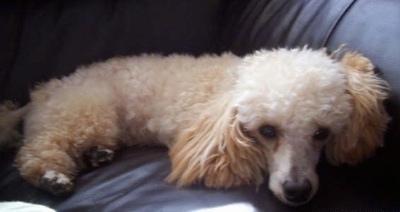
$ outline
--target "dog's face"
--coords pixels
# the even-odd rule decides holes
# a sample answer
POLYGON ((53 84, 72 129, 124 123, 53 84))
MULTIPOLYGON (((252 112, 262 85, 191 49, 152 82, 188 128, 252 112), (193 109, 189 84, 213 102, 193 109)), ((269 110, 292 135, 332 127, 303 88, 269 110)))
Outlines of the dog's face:
POLYGON ((231 187, 250 183, 261 184, 265 176, 265 172, 269 174, 269 188, 279 200, 290 205, 304 204, 314 196, 318 188, 318 179, 316 168, 321 152, 325 149, 328 160, 333 164, 355 164, 370 156, 381 143, 383 135, 388 119, 382 103, 387 97, 386 84, 372 73, 373 67, 369 60, 358 54, 346 54, 341 61, 336 61, 323 51, 314 51, 307 49, 286 50, 282 49, 275 51, 259 51, 245 58, 239 69, 236 85, 233 91, 210 102, 208 108, 186 129, 178 137, 178 141, 172 148, 170 153, 173 170, 168 179, 184 186, 201 180, 207 187, 231 187))
POLYGON ((299 51, 285 52, 272 52, 264 56, 262 61, 255 61, 256 57, 248 58, 240 75, 237 87, 237 112, 236 117, 244 130, 265 153, 269 175, 269 186, 272 192, 283 202, 294 205, 306 202, 316 193, 318 186, 318 177, 315 170, 322 150, 327 143, 343 131, 350 118, 353 107, 350 94, 346 90, 346 79, 344 74, 341 70, 341 65, 328 57, 322 52, 303 52, 299 51))

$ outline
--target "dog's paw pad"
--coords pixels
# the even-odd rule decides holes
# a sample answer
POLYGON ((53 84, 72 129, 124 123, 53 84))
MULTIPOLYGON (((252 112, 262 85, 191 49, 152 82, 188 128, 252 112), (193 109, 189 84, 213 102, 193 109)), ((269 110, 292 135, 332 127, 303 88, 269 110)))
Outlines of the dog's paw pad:
POLYGON ((114 157, 114 151, 96 146, 95 146, 84 152, 84 157, 88 164, 93 167, 98 167, 102 165, 106 164, 112 161, 114 157))
POLYGON ((40 184, 41 187, 47 190, 56 195, 61 195, 66 194, 71 192, 73 188, 73 184, 69 178, 63 174, 52 170, 47 170, 41 179, 40 184))

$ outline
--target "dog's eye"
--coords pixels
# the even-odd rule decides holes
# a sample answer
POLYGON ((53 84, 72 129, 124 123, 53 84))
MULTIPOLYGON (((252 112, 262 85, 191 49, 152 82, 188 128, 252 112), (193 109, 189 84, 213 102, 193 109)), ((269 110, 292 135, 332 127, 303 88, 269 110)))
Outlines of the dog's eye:
POLYGON ((313 137, 316 141, 317 140, 321 141, 326 139, 329 135, 330 134, 329 129, 325 128, 320 128, 314 133, 313 137))
POLYGON ((277 137, 277 135, 276 128, 272 126, 268 125, 266 125, 259 128, 259 133, 264 137, 268 139, 272 139, 277 137))

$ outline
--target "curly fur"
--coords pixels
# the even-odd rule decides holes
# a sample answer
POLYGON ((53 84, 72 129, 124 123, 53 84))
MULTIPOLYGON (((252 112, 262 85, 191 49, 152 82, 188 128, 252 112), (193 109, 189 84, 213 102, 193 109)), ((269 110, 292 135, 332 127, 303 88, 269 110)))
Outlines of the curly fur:
POLYGON ((390 119, 386 114, 383 104, 384 100, 388 98, 388 86, 386 82, 376 77, 373 71, 374 67, 370 60, 354 52, 345 54, 342 60, 343 70, 347 79, 347 89, 353 98, 353 110, 346 130, 337 138, 335 142, 331 142, 326 149, 327 157, 332 164, 337 164, 345 163, 354 165, 368 158, 374 151, 378 147, 383 145, 383 138, 387 123, 390 119))
POLYGON ((260 185, 268 172, 270 189, 282 202, 292 205, 303 204, 313 197, 318 187, 318 177, 315 170, 321 152, 325 149, 329 161, 334 164, 355 164, 371 156, 376 148, 381 145, 388 118, 383 106, 388 92, 387 85, 373 73, 373 65, 368 59, 357 53, 346 53, 341 61, 332 58, 322 50, 303 49, 280 49, 272 51, 261 50, 242 58, 228 53, 220 56, 208 55, 195 58, 190 56, 176 55, 165 57, 150 55, 112 59, 81 68, 71 75, 39 85, 31 94, 31 103, 23 109, 1 113, 2 144, 11 139, 16 120, 25 117, 24 144, 17 155, 16 163, 23 177, 32 184, 57 194, 71 191, 74 177, 87 165, 83 159, 85 152, 95 147, 108 153, 121 147, 139 144, 149 145, 160 144, 169 147, 172 170, 166 181, 184 186, 200 182, 211 188, 227 188, 248 184, 260 185), (261 132, 265 128, 269 130, 266 134, 261 132))
POLYGON ((22 137, 20 133, 15 129, 17 124, 18 124, 20 119, 24 116, 27 110, 28 106, 22 107, 24 108, 17 109, 17 105, 16 105, 9 101, 7 101, 0 105, 0 149, 7 149, 13 147, 19 147, 21 143, 21 141, 20 143, 22 137))

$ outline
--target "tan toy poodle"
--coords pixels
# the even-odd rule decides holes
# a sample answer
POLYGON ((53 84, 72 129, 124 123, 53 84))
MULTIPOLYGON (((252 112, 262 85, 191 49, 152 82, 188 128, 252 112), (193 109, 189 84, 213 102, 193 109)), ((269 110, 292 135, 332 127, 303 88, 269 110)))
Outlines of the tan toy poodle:
POLYGON ((0 116, 0 143, 8 143, 17 135, 13 127, 20 119, 24 119, 24 131, 23 144, 16 158, 16 164, 23 178, 35 186, 57 194, 69 193, 73 188, 73 180, 82 169, 88 166, 98 166, 113 159, 115 150, 124 146, 161 144, 168 147, 173 170, 165 180, 180 186, 201 183, 210 188, 227 188, 249 184, 259 185, 269 173, 269 188, 280 201, 293 206, 303 204, 310 200, 318 190, 318 177, 316 173, 316 166, 323 150, 332 164, 356 164, 373 154, 375 149, 382 145, 384 132, 389 118, 382 103, 388 96, 387 84, 374 74, 372 62, 358 53, 343 53, 341 57, 327 54, 325 50, 313 50, 306 48, 294 49, 261 50, 241 58, 229 53, 220 56, 208 55, 197 57, 178 55, 167 56, 147 55, 112 59, 80 68, 69 76, 38 85, 31 94, 31 102, 19 109, 3 111, 0 116))

